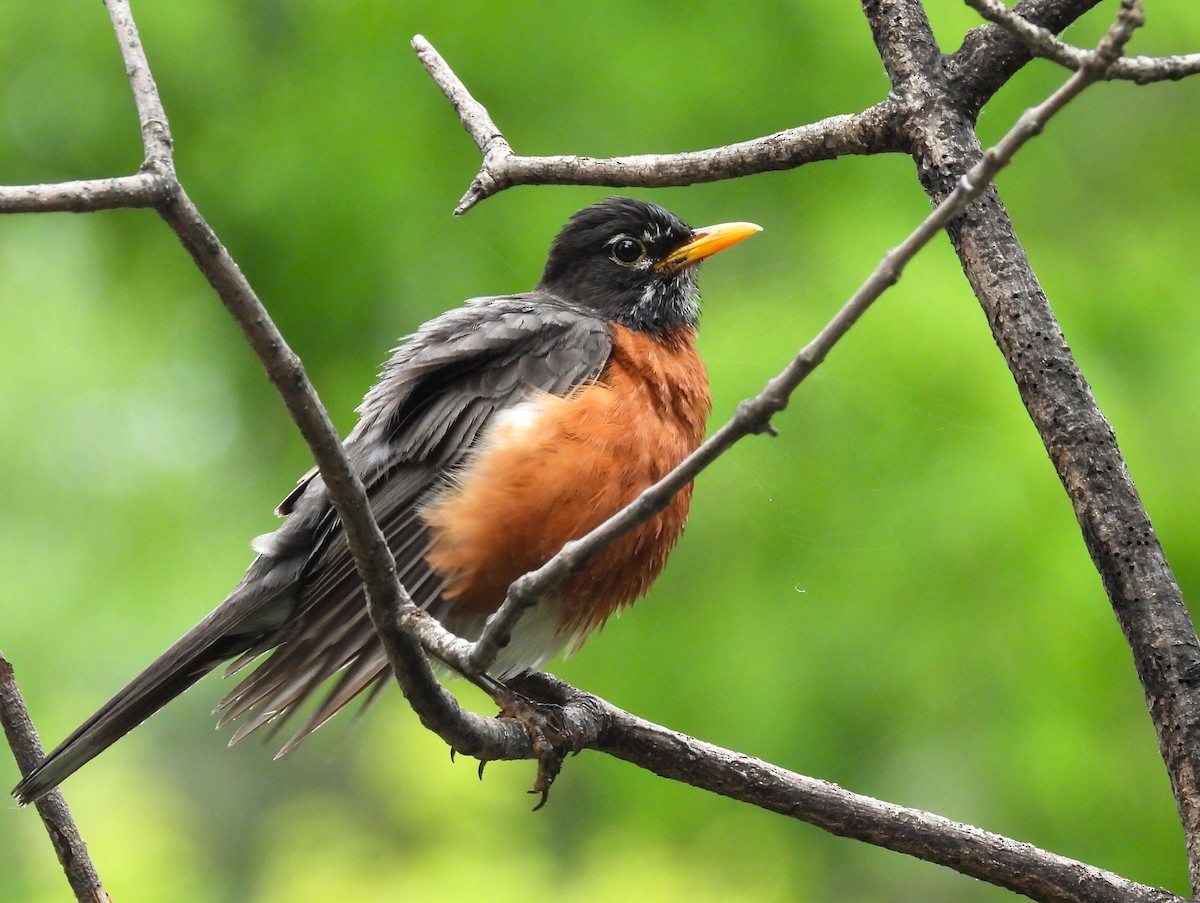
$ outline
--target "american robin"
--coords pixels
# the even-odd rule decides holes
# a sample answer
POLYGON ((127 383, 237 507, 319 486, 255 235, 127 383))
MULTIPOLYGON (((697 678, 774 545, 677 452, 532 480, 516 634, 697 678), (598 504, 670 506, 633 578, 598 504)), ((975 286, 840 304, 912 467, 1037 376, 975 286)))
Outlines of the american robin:
MULTIPOLYGON (((542 277, 532 292, 475 299, 428 322, 401 342, 359 408, 360 420, 345 441, 346 453, 367 487, 373 511, 396 557, 398 576, 414 600, 459 636, 473 639, 503 600, 511 582, 611 516, 680 462, 701 442, 711 405, 706 370, 695 349, 699 304, 695 264, 760 230, 751 223, 730 223, 694 230, 664 208, 638 200, 613 197, 576 213, 553 241, 542 277)), ((342 675, 285 748, 293 746, 361 692, 375 696, 391 672, 367 614, 360 581, 320 475, 310 471, 278 508, 284 525, 252 542, 258 555, 242 580, 220 605, 80 726, 13 790, 21 804, 38 798, 224 661, 234 672, 271 653, 218 704, 222 723, 245 717, 231 741, 294 711, 331 676, 342 675)), ((690 484, 664 510, 617 541, 522 619, 489 675, 501 680, 539 667, 567 645, 577 648, 589 633, 650 588, 684 526, 690 499, 690 484)))

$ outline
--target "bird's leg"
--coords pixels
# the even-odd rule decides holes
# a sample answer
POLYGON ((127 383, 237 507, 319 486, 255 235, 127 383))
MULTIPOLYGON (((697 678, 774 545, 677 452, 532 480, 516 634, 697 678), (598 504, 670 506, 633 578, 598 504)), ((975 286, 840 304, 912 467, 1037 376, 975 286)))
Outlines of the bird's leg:
MULTIPOLYGON (((500 709, 497 717, 511 718, 522 723, 530 734, 533 752, 538 762, 538 773, 530 793, 541 795, 534 812, 543 807, 547 801, 550 787, 561 770, 563 762, 568 754, 577 754, 582 748, 582 735, 566 716, 564 707, 555 703, 534 700, 488 675, 471 676, 472 681, 491 696, 500 709)), ((480 761, 480 777, 487 762, 480 761)))

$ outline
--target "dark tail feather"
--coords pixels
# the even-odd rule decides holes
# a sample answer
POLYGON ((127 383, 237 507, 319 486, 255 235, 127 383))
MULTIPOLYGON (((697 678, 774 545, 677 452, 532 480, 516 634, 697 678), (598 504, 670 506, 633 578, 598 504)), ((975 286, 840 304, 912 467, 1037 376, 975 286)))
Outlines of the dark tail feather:
POLYGON ((110 746, 193 684, 220 662, 215 661, 199 662, 172 672, 161 673, 164 669, 151 669, 136 678, 78 728, 25 777, 12 792, 17 802, 24 806, 47 793, 82 766, 110 746))
POLYGON ((272 631, 271 618, 262 618, 264 604, 280 598, 246 598, 252 593, 238 593, 245 585, 245 581, 226 601, 173 645, 89 718, 22 779, 11 794, 22 805, 28 804, 48 792, 223 662, 241 653, 272 631))

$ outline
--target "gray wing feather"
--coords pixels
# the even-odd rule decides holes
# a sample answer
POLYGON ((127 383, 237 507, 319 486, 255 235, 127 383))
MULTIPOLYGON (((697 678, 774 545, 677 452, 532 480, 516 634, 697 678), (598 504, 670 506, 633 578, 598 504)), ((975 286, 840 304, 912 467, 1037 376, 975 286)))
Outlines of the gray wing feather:
MULTIPOLYGON (((260 555, 226 600, 77 729, 13 790, 23 803, 40 796, 221 663, 232 659, 236 671, 271 653, 219 703, 223 722, 246 716, 234 739, 294 712, 336 672, 345 675, 287 745, 287 750, 365 689, 372 699, 390 672, 366 612, 361 587, 344 536, 318 473, 309 472, 278 509, 287 519, 277 531, 254 542, 260 555)), ((359 409, 360 421, 344 443, 351 462, 366 485, 375 515, 397 557, 398 574, 418 605, 431 606, 439 599, 442 583, 423 560, 430 543, 427 529, 414 510, 421 500, 472 447, 497 411, 519 402, 532 391, 564 394, 598 376, 612 347, 608 323, 543 293, 476 299, 427 323, 397 347, 359 409)))
MULTIPOLYGON (((434 608, 444 584, 423 560, 431 537, 415 510, 424 496, 470 450, 497 411, 522 401, 532 391, 564 394, 599 375, 612 346, 608 323, 572 309, 527 298, 478 300, 431 322, 397 350, 360 408, 361 420, 345 443, 366 484, 374 513, 396 558, 399 578, 417 605, 434 608)), ((225 721, 258 710, 236 733, 235 740, 282 715, 290 714, 336 672, 349 668, 344 678, 283 749, 289 749, 362 691, 390 675, 382 650, 366 612, 359 579, 345 540, 317 478, 295 499, 295 514, 301 514, 315 498, 324 506, 324 518, 317 530, 326 538, 311 560, 290 623, 303 625, 299 633, 280 642, 266 637, 257 652, 276 647, 269 657, 221 702, 225 721)))

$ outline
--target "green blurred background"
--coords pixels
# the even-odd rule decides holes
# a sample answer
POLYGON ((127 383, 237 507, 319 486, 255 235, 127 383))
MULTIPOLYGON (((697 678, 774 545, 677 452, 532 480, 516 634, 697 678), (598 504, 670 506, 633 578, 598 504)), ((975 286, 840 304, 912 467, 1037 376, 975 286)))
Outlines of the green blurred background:
MULTIPOLYGON (((780 437, 747 439, 700 478, 689 530, 652 594, 554 672, 644 717, 866 794, 939 812, 1180 893, 1187 889, 1180 828, 1132 664, 1063 494, 947 243, 937 241, 852 332, 776 420, 780 437)), ((199 0, 134 7, 172 125, 183 182, 277 318, 342 430, 395 338, 468 296, 526 289, 537 279, 551 237, 570 212, 608 193, 588 188, 518 188, 456 220, 449 214, 477 168, 477 152, 407 46, 420 31, 446 56, 521 152, 604 155, 694 149, 744 139, 875 103, 888 87, 857 3, 468 4, 199 0)), ((569 762, 545 811, 530 815, 530 763, 455 764, 391 691, 362 721, 341 717, 281 762, 252 741, 228 752, 207 711, 223 691, 213 676, 67 783, 66 794, 113 898, 138 901, 525 900, 532 894, 579 901, 1002 900, 1011 896, 965 877, 705 794, 589 752, 569 762)), ((272 508, 309 464, 306 450, 228 317, 167 228, 149 211, 0 218, 0 637, 45 740, 55 742, 225 595, 249 561, 248 539, 273 528, 272 508)), ((1186 596, 1198 592, 1200 254, 1200 80, 1151 86, 1099 85, 1075 103, 999 179, 1002 193, 1081 364, 1117 433, 1186 596)), ((906 158, 850 159, 714 185, 636 194, 662 202, 695 224, 748 218, 766 232, 705 268, 702 349, 711 369, 717 424, 789 359, 929 208, 906 158)), ((10 4, 0 36, 0 184, 132 173, 141 161, 136 122, 110 26, 100 3, 10 4)), ((0 900, 57 902, 69 894, 35 814, 9 804, 0 810, 0 900)), ((1193 0, 1160 0, 1133 52, 1185 52, 1200 49, 1200 9, 1193 0)), ((979 129, 988 142, 1065 77, 1042 61, 1021 72, 983 113, 979 129)), ((975 15, 948 0, 929 3, 943 49, 955 49, 975 15)), ((1115 9, 1110 2, 1067 34, 1092 43, 1115 9)))

